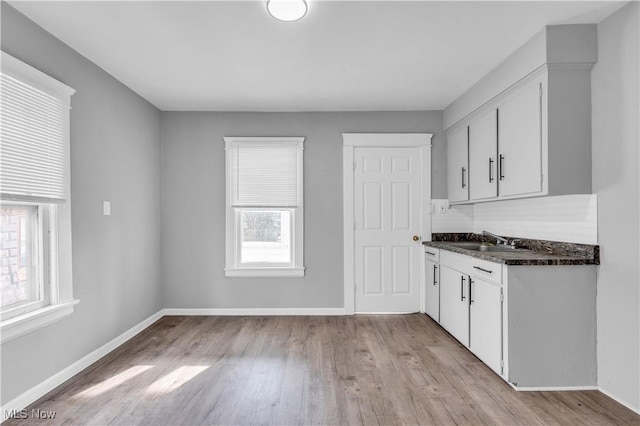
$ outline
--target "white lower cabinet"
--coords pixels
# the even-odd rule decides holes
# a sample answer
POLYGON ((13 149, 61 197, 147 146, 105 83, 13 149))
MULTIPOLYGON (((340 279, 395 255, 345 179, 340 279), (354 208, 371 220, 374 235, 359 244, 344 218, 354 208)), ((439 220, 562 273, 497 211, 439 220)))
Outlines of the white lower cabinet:
POLYGON ((521 266, 500 264, 440 249, 436 255, 429 257, 425 254, 425 283, 425 311, 455 338, 504 379, 518 389, 546 389, 591 388, 596 385, 595 298, 596 294, 595 265, 545 265, 521 266), (435 286, 434 276, 440 279, 435 286), (439 295, 439 303, 434 302, 439 295))
POLYGON ((438 323, 440 320, 440 277, 439 264, 425 258, 425 313, 438 323))
POLYGON ((469 279, 468 275, 459 272, 441 264, 440 269, 441 286, 440 287, 440 323, 448 332, 465 346, 469 347, 469 313, 468 290, 469 279))
POLYGON ((440 268, 439 263, 440 249, 429 247, 425 247, 424 257, 425 259, 425 284, 424 299, 425 313, 437 322, 440 322, 440 268))
POLYGON ((469 349, 481 360, 498 374, 502 374, 502 286, 498 285, 476 278, 471 278, 469 307, 470 331, 469 349))

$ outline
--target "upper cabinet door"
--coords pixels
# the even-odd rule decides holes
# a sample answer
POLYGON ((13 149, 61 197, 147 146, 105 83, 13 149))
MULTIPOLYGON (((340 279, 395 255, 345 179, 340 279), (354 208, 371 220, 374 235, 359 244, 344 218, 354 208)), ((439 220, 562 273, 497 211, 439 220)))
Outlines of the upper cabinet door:
POLYGON ((497 155, 498 144, 497 113, 497 109, 492 109, 474 121, 469 126, 469 160, 470 182, 470 198, 472 201, 490 198, 494 198, 498 196, 497 155))
POLYGON ((456 202, 467 201, 469 198, 469 175, 468 152, 468 127, 465 126, 457 130, 448 134, 447 141, 447 167, 448 189, 448 198, 450 202, 456 202))
POLYGON ((542 192, 542 84, 539 79, 518 90, 498 107, 498 163, 499 191, 501 197, 537 193, 542 192))

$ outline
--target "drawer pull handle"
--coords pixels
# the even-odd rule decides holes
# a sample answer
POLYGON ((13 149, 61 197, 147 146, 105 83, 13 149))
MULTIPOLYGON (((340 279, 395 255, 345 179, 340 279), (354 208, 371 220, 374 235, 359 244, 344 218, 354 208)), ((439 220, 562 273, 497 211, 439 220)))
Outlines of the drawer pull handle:
POLYGON ((473 268, 481 271, 487 273, 493 273, 493 271, 482 268, 477 266, 473 266, 473 268))
POLYGON ((425 251, 425 253, 429 255, 434 256, 436 255, 436 253, 428 252, 430 251, 425 251))

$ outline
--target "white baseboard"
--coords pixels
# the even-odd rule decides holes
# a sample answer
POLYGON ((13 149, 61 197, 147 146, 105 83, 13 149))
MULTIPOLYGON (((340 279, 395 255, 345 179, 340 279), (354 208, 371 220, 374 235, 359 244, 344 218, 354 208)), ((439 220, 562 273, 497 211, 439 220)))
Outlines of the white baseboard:
POLYGON ((606 390, 599 386, 598 390, 605 395, 610 398, 622 405, 638 414, 640 414, 640 407, 638 406, 634 407, 629 403, 621 399, 616 395, 606 390))
POLYGON ((141 332, 163 316, 162 309, 115 338, 54 375, 10 401, 0 408, 2 413, 0 418, 2 422, 7 419, 7 414, 21 410, 27 407, 57 387, 114 350, 141 332))
POLYGON ((621 399, 616 395, 598 386, 583 386, 561 387, 522 387, 516 386, 511 383, 507 382, 511 387, 518 391, 573 391, 596 390, 602 393, 613 400, 640 415, 640 411, 638 407, 634 407, 629 403, 621 399))
POLYGON ((547 387, 526 387, 516 386, 511 383, 509 383, 515 390, 520 391, 538 391, 536 392, 545 391, 577 391, 594 390, 598 390, 598 386, 569 386, 547 387))
POLYGON ((241 308, 237 309, 235 308, 228 309, 206 308, 202 309, 196 308, 168 308, 162 310, 162 314, 168 316, 340 316, 345 315, 345 308, 241 308))

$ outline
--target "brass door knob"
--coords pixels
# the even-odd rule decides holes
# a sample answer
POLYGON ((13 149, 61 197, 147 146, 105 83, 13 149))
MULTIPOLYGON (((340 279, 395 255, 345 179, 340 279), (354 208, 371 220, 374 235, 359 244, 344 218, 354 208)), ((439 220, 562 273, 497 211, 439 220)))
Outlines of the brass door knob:
POLYGON ((414 240, 412 241, 419 241, 420 239, 420 237, 416 235, 414 235, 412 239, 414 240))

